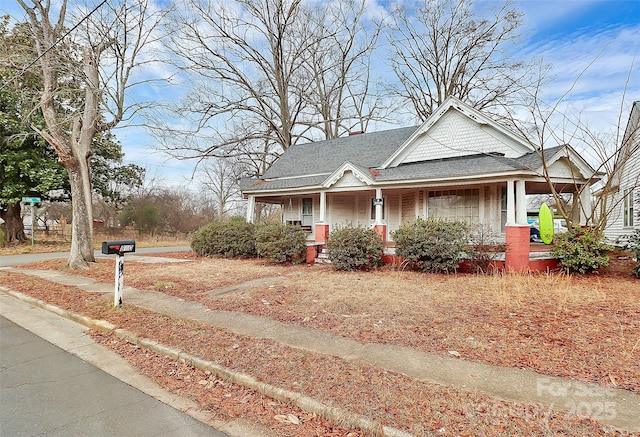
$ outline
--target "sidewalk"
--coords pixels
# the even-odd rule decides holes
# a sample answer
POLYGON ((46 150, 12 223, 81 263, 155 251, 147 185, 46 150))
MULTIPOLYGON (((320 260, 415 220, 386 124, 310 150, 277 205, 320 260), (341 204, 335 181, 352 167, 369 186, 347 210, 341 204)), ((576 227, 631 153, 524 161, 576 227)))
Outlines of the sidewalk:
MULTIPOLYGON (((366 363, 385 370, 401 373, 413 378, 432 382, 445 386, 463 387, 470 391, 478 391, 505 400, 538 404, 560 411, 571 411, 580 413, 580 406, 597 421, 631 432, 640 432, 640 395, 629 391, 609 388, 540 374, 520 369, 499 367, 452 358, 443 358, 405 347, 377 344, 365 344, 326 332, 283 323, 262 317, 245 314, 211 310, 195 302, 190 302, 158 292, 124 287, 124 300, 127 304, 196 321, 251 337, 271 339, 292 347, 366 363)), ((76 286, 88 292, 113 294, 113 285, 96 283, 92 279, 54 271, 11 269, 15 271, 63 284, 76 286)))

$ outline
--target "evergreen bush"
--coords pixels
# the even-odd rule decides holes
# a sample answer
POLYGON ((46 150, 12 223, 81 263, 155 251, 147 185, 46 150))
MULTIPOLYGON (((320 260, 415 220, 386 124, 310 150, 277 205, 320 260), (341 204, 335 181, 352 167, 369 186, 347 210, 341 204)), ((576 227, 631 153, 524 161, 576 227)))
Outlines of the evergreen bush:
POLYGON ((396 245, 396 254, 405 260, 410 268, 420 271, 433 273, 452 272, 458 270, 459 262, 464 258, 465 250, 465 244, 469 226, 464 221, 452 221, 432 218, 426 219, 418 218, 415 222, 401 226, 398 230, 391 233, 396 245))
POLYGON ((221 221, 213 222, 201 228, 195 232, 191 240, 191 247, 198 256, 221 256, 229 258, 251 258, 257 256, 254 231, 255 227, 252 223, 248 223, 241 219, 233 219, 226 221, 221 221))
POLYGON ((260 225, 256 228, 255 233, 257 254, 271 262, 278 263, 303 263, 306 259, 306 241, 307 233, 299 226, 288 225, 275 222, 260 225))
POLYGON ((609 259, 607 254, 612 248, 602 242, 603 238, 602 232, 594 228, 583 228, 575 227, 568 230, 568 232, 558 234, 554 236, 554 245, 550 251, 551 255, 558 259, 561 268, 568 273, 596 273, 600 268, 607 267, 609 263, 609 259))
POLYGON ((7 243, 5 234, 3 230, 1 228, 0 230, 0 247, 2 247, 6 246, 7 243))
POLYGON ((333 230, 329 235, 327 243, 327 248, 329 252, 329 257, 332 262, 335 269, 348 271, 355 270, 370 270, 383 265, 382 258, 384 248, 384 244, 380 235, 374 230, 365 228, 360 226, 356 227, 351 225, 333 230))
POLYGON ((640 229, 636 229, 633 234, 629 236, 628 240, 628 244, 627 248, 634 252, 635 258, 637 264, 632 270, 636 277, 640 278, 640 229))

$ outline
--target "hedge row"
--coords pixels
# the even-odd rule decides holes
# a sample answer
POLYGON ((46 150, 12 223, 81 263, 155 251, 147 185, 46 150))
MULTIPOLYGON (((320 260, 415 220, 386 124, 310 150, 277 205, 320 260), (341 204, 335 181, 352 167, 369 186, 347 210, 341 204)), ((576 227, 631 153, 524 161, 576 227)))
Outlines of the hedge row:
POLYGON ((195 232, 191 240, 191 247, 198 256, 220 256, 230 258, 249 258, 262 257, 271 262, 279 262, 300 263, 306 260, 306 232, 299 227, 277 223, 268 223, 261 225, 256 225, 246 222, 242 219, 232 219, 228 221, 213 222, 201 228, 195 232))
MULTIPOLYGON (((306 259, 306 233, 301 227, 276 223, 268 223, 256 226, 241 219, 233 219, 228 221, 214 222, 198 230, 191 239, 191 247, 198 256, 220 256, 234 258, 249 258, 260 257, 275 263, 303 263, 306 259)), ((396 254, 405 260, 409 268, 419 271, 433 273, 446 273, 456 271, 460 262, 467 256, 475 257, 480 256, 473 244, 469 245, 472 232, 466 222, 419 218, 415 222, 401 226, 398 230, 391 233, 396 245, 396 254)), ((381 266, 384 247, 383 240, 375 230, 362 227, 346 226, 334 230, 329 234, 327 246, 334 268, 341 270, 370 270, 381 266)), ((606 252, 611 248, 602 243, 602 233, 592 229, 573 229, 566 233, 557 235, 551 254, 559 259, 561 268, 570 273, 592 273, 609 264, 606 252)), ((630 245, 640 259, 640 231, 633 236, 630 245)), ((640 264, 634 271, 640 276, 640 264)))

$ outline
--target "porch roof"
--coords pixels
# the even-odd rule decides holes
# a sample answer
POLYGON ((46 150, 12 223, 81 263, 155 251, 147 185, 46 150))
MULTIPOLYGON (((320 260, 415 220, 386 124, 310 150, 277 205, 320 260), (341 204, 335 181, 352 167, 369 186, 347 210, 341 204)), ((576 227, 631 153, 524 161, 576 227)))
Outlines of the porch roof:
MULTIPOLYGON (((538 170, 541 165, 541 159, 537 152, 532 152, 517 158, 507 158, 501 155, 486 154, 425 161, 384 169, 376 169, 375 165, 365 166, 360 164, 355 166, 367 171, 375 182, 409 182, 417 180, 421 181, 480 177, 518 172, 529 172, 538 170)), ((273 172, 268 174, 274 179, 266 177, 259 179, 246 179, 240 182, 243 192, 265 193, 271 191, 320 188, 327 178, 339 167, 345 163, 332 158, 336 155, 344 156, 341 149, 334 155, 333 147, 322 162, 326 165, 329 160, 334 167, 327 166, 323 168, 319 165, 309 169, 316 174, 288 175, 284 177, 274 178, 273 172)), ((564 146, 558 146, 544 150, 545 160, 557 153, 564 146)), ((309 163, 305 161, 300 163, 299 167, 304 167, 309 163)), ((280 172, 289 166, 288 162, 286 167, 281 167, 280 172)), ((302 150, 301 146, 293 146, 302 150)), ((378 152, 384 147, 378 147, 378 152)), ((285 154, 289 159, 291 154, 285 154)), ((394 132, 400 136, 401 132, 394 132)), ((366 159, 359 159, 360 163, 366 159)), ((353 147, 352 152, 358 148, 353 147)))

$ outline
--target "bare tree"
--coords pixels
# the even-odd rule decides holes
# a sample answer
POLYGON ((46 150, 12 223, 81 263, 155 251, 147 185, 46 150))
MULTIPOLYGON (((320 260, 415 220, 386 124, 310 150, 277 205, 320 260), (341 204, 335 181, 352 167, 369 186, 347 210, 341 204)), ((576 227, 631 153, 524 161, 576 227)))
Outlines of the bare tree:
POLYGON ((134 115, 139 107, 126 105, 126 97, 130 90, 133 71, 141 66, 143 48, 151 43, 159 18, 146 0, 119 3, 103 1, 81 19, 75 19, 75 32, 67 31, 68 0, 55 5, 59 8, 56 18, 52 21, 53 10, 50 0, 29 0, 17 0, 27 14, 36 40, 36 49, 44 85, 40 103, 47 129, 37 130, 54 149, 69 175, 73 207, 72 240, 69 264, 70 268, 87 268, 89 262, 94 262, 93 247, 93 221, 90 158, 92 154, 92 141, 97 133, 108 131, 134 115), (68 61, 58 49, 61 42, 67 35, 74 38, 81 50, 83 71, 70 71, 68 61), (65 75, 72 75, 82 80, 78 105, 71 110, 66 106, 75 103, 64 96, 69 90, 59 86, 65 75))
POLYGON ((224 157, 241 158, 251 174, 261 175, 281 153, 294 144, 312 139, 336 137, 359 125, 363 129, 381 110, 373 92, 369 74, 369 64, 380 30, 379 24, 366 20, 366 0, 359 0, 313 5, 297 0, 239 0, 232 5, 225 1, 203 2, 196 0, 184 0, 184 4, 170 26, 174 27, 172 49, 181 61, 178 66, 196 85, 175 111, 196 123, 195 129, 177 130, 166 124, 160 128, 163 148, 176 158, 224 157))
POLYGON ((532 69, 523 64, 513 61, 513 54, 505 49, 517 40, 522 14, 510 6, 512 1, 507 1, 490 17, 477 16, 473 9, 473 0, 424 0, 414 11, 399 7, 394 11, 395 24, 388 38, 392 48, 390 52, 390 63, 399 83, 392 88, 395 93, 413 107, 414 114, 423 122, 448 96, 454 96, 481 110, 486 110, 504 105, 511 105, 518 101, 519 94, 535 85, 530 76, 532 69))
POLYGON ((309 43, 302 38, 302 23, 300 19, 301 0, 242 0, 232 5, 224 1, 202 2, 195 0, 186 0, 172 21, 174 28, 172 48, 182 61, 178 65, 182 71, 199 80, 177 111, 190 114, 197 120, 197 132, 189 132, 192 142, 169 143, 167 148, 178 155, 184 154, 196 156, 230 156, 235 154, 235 146, 240 142, 267 141, 283 151, 296 142, 296 135, 293 128, 301 115, 303 102, 296 90, 303 88, 296 74, 303 66, 305 51, 309 43), (207 139, 207 145, 202 146, 194 140, 200 132, 207 139))
MULTIPOLYGON (((581 111, 566 113, 561 108, 570 97, 572 91, 589 66, 575 79, 570 89, 552 103, 546 103, 541 97, 542 83, 538 85, 529 96, 526 114, 512 107, 504 107, 505 111, 510 114, 510 125, 535 148, 542 164, 541 175, 546 181, 557 212, 570 224, 576 226, 582 223, 602 231, 611 223, 614 213, 624 200, 624 194, 619 192, 622 174, 626 167, 637 166, 640 158, 640 105, 633 104, 630 118, 626 118, 625 92, 622 97, 618 117, 618 122, 613 131, 608 133, 596 131, 584 122, 581 111), (554 184, 552 180, 552 157, 547 151, 558 145, 565 145, 567 152, 576 152, 592 169, 573 165, 569 167, 568 182, 562 185, 554 184)), ((637 190, 640 186, 637 174, 634 181, 628 181, 627 189, 637 190)), ((626 90, 634 73, 632 64, 625 85, 626 90)))
POLYGON ((314 140, 318 139, 314 132, 319 129, 323 139, 332 139, 353 131, 365 131, 370 121, 384 119, 388 110, 381 103, 376 87, 371 78, 371 66, 382 27, 383 20, 372 21, 367 18, 367 2, 363 0, 347 0, 338 2, 329 2, 319 7, 305 11, 307 17, 305 30, 308 34, 308 40, 314 42, 309 48, 305 68, 308 79, 308 87, 299 91, 306 101, 309 114, 307 125, 311 130, 307 140, 314 140))
POLYGON ((236 163, 228 159, 219 159, 208 160, 201 170, 201 185, 207 197, 212 200, 212 206, 217 219, 223 219, 238 206, 232 201, 241 199, 240 190, 238 180, 245 171, 236 163))

